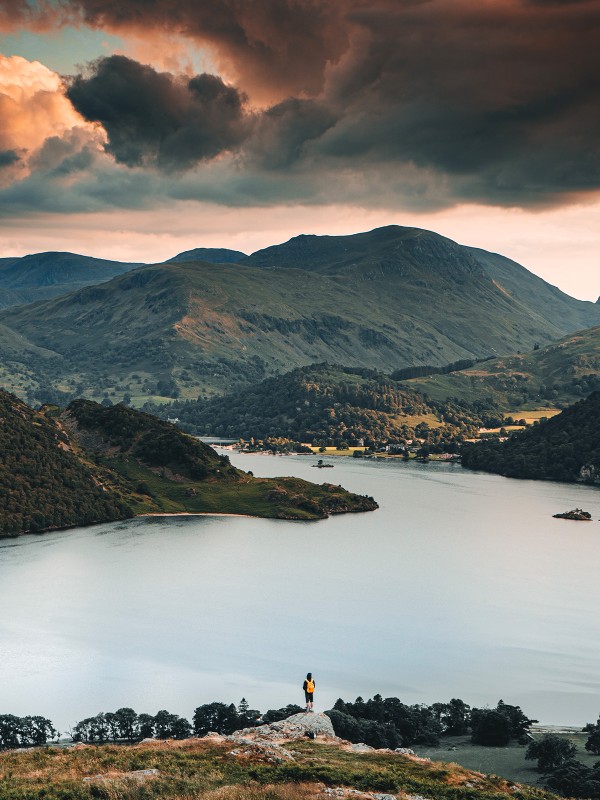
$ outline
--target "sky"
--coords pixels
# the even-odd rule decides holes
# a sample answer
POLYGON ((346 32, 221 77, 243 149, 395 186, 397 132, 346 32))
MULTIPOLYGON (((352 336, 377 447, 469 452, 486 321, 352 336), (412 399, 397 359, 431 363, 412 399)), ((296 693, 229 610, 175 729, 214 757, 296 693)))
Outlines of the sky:
POLYGON ((301 233, 344 234, 392 224, 429 228, 463 243, 505 254, 576 297, 596 301, 600 291, 600 0, 217 0, 0 0, 0 257, 49 250, 66 250, 115 259, 157 262, 194 247, 229 247, 249 252, 301 233))

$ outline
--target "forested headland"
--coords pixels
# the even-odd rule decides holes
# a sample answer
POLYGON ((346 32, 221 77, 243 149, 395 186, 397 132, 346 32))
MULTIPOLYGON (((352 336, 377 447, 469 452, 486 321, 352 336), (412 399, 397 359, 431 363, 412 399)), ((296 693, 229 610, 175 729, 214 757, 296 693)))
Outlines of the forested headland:
POLYGON ((0 391, 0 535, 10 536, 122 519, 143 513, 222 512, 291 519, 321 519, 333 513, 374 510, 378 506, 373 499, 347 492, 341 487, 328 484, 317 485, 295 478, 259 479, 232 466, 227 457, 218 455, 213 449, 169 423, 122 405, 107 407, 88 400, 75 401, 65 410, 46 406, 35 412, 11 394, 0 391))
POLYGON ((504 442, 489 440, 465 446, 462 452, 462 465, 469 468, 497 473, 508 477, 557 480, 570 482, 579 481, 595 483, 600 481, 600 392, 594 392, 587 398, 564 410, 560 414, 513 435, 504 442))

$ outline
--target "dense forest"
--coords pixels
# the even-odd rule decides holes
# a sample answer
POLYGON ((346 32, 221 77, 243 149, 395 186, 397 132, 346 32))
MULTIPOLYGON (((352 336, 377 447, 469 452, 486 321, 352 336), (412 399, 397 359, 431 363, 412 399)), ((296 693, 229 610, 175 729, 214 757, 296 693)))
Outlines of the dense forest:
POLYGON ((600 482, 600 392, 595 392, 587 398, 564 410, 560 414, 513 435, 509 440, 503 442, 488 440, 463 447, 462 462, 464 467, 498 473, 510 477, 571 481, 600 482))
POLYGON ((100 480, 72 451, 67 437, 46 409, 35 412, 12 395, 0 390, 0 535, 17 535, 22 533, 121 519, 132 515, 132 511, 117 493, 108 491, 101 484, 100 480))
POLYGON ((145 406, 149 410, 170 417, 177 417, 182 428, 198 434, 261 439, 280 436, 303 443, 339 445, 343 441, 350 445, 400 442, 417 437, 435 446, 475 436, 479 427, 494 427, 502 424, 502 416, 498 410, 483 403, 471 405, 457 401, 433 402, 380 372, 359 368, 349 368, 319 364, 296 369, 284 375, 267 379, 251 387, 206 401, 177 402, 165 407, 145 406))

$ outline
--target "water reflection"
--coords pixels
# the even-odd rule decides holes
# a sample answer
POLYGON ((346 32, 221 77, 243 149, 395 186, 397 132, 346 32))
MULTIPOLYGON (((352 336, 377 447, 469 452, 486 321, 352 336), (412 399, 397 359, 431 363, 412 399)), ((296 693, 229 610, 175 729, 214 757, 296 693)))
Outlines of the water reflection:
MULTIPOLYGON (((600 523, 578 524, 551 519, 552 513, 579 505, 600 517, 600 494, 589 487, 514 481, 466 471, 455 465, 424 465, 340 459, 325 478, 376 498, 382 508, 373 514, 339 516, 318 524, 222 517, 147 518, 0 542, 0 647, 3 669, 0 712, 17 714, 42 713, 63 727, 81 717, 126 705, 154 714, 160 707, 189 716, 197 704, 215 699, 235 701, 246 695, 252 706, 265 709, 301 700, 301 678, 310 669, 319 677, 319 707, 328 707, 339 696, 396 694, 408 702, 430 702, 459 697, 472 704, 515 702, 541 721, 576 724, 595 719, 600 709, 598 613, 600 589, 596 576, 600 552, 600 523)), ((293 474, 317 481, 311 458, 235 457, 236 463, 258 475, 293 474)))

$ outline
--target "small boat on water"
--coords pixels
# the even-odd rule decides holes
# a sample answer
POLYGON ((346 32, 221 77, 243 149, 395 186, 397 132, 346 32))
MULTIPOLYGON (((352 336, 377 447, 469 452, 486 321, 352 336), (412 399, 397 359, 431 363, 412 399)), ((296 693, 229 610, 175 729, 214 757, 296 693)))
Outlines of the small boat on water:
POLYGON ((334 466, 335 465, 331 464, 324 463, 322 459, 319 459, 317 463, 318 464, 314 464, 311 466, 318 468, 333 468, 334 466))

